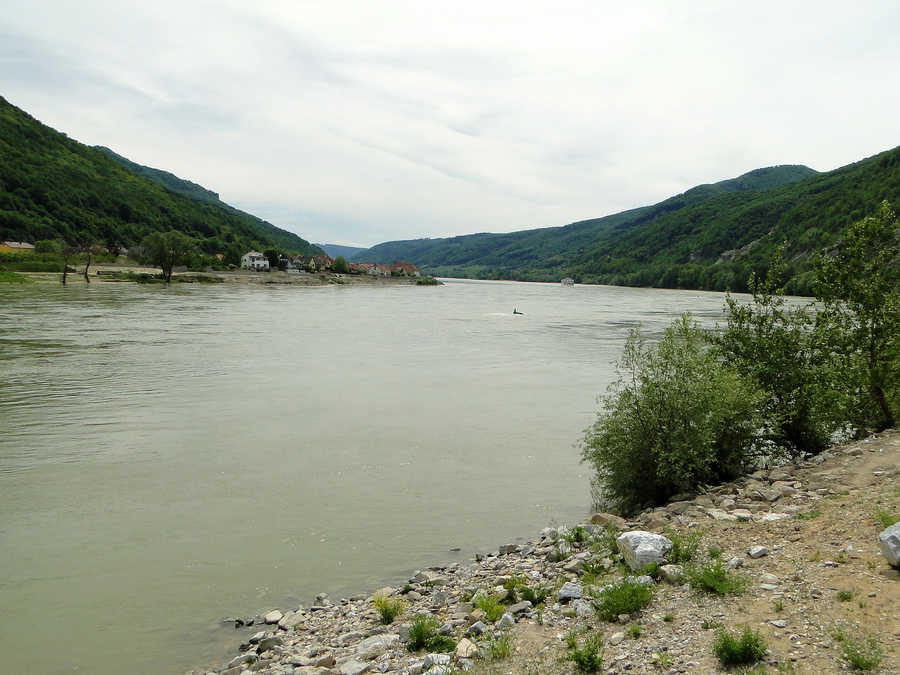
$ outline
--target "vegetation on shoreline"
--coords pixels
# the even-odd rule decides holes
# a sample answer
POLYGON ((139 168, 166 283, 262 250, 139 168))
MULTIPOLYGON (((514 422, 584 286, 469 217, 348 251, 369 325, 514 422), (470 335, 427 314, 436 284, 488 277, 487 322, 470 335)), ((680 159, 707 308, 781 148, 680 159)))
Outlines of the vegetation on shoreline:
POLYGON ((197 186, 192 190, 182 186, 193 185, 172 175, 112 157, 107 152, 86 146, 44 125, 0 97, 0 240, 28 241, 59 240, 68 246, 100 245, 113 252, 136 245, 149 233, 176 230, 196 240, 198 251, 206 254, 229 253, 240 255, 251 249, 275 248, 308 255, 322 252, 296 235, 210 197, 215 194, 197 186), (160 177, 163 173, 172 178, 164 182, 160 177))
POLYGON ((604 407, 582 443, 582 458, 595 466, 594 491, 596 503, 626 513, 664 502, 675 494, 696 491, 700 486, 732 479, 762 461, 820 453, 837 433, 860 435, 894 426, 900 402, 900 224, 890 204, 884 201, 876 212, 848 227, 835 251, 818 259, 814 279, 820 307, 788 308, 777 279, 784 274, 782 259, 776 254, 764 281, 751 280, 753 302, 744 306, 731 297, 726 302, 727 327, 720 335, 704 336, 687 315, 674 323, 655 347, 649 348, 636 331, 629 339, 619 365, 620 378, 603 401, 604 407))

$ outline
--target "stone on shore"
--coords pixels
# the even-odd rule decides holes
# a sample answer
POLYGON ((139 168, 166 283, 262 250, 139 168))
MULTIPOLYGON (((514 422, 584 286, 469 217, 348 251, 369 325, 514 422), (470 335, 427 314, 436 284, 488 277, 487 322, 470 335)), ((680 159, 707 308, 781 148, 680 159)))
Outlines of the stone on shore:
POLYGON ((627 524, 624 518, 613 514, 605 513, 597 513, 592 515, 590 523, 601 526, 612 525, 619 529, 625 529, 627 524))
POLYGON ((478 653, 478 649, 476 645, 466 638, 462 638, 457 645, 455 651, 455 655, 457 659, 472 658, 478 653))
POLYGON ((900 568, 900 521, 884 529, 878 536, 879 545, 882 553, 890 565, 900 568))
POLYGON ((272 610, 265 615, 264 620, 266 624, 277 624, 284 617, 283 613, 279 610, 272 610))
POLYGON ((339 665, 338 669, 341 675, 361 675, 369 671, 371 667, 371 663, 362 663, 354 659, 352 659, 339 665))
POLYGON ((769 551, 767 547, 759 545, 749 547, 748 551, 748 555, 752 558, 757 559, 768 555, 769 551))
POLYGON ((397 646, 400 641, 400 636, 396 634, 391 634, 386 634, 375 635, 364 640, 357 646, 357 656, 362 660, 369 661, 376 658, 385 652, 397 646))
POLYGON ((653 563, 664 564, 666 554, 672 549, 673 543, 664 536, 640 530, 634 530, 620 535, 616 541, 619 550, 629 567, 636 572, 653 563))
POLYGON ((579 599, 583 597, 583 587, 579 584, 571 581, 565 583, 558 592, 557 598, 560 603, 565 603, 571 600, 579 599))

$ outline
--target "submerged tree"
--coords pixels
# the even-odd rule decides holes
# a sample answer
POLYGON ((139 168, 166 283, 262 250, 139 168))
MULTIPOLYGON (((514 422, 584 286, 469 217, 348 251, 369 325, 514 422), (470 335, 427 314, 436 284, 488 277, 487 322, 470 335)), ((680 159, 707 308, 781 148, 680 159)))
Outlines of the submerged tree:
POLYGON ((146 236, 140 243, 147 263, 157 265, 162 269, 163 277, 168 284, 171 280, 172 272, 174 267, 187 261, 195 249, 196 243, 194 239, 178 231, 172 230, 164 233, 156 232, 146 236))

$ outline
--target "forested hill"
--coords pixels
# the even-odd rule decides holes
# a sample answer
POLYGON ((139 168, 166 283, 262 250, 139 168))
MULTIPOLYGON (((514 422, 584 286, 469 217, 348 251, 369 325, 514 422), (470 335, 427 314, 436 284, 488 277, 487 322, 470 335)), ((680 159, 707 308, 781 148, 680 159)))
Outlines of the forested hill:
POLYGON ((48 239, 62 239, 73 245, 99 244, 131 247, 150 232, 176 229, 196 238, 205 253, 223 252, 228 248, 279 248, 286 251, 308 254, 321 251, 300 237, 219 201, 215 193, 166 172, 137 165, 108 151, 86 146, 41 123, 0 96, 0 240, 32 241, 48 239))
POLYGON ((399 259, 412 261, 430 274, 479 278, 556 281, 567 275, 585 283, 721 290, 744 290, 751 270, 764 270, 777 247, 787 240, 789 291, 801 293, 809 292, 809 264, 814 253, 835 243, 840 228, 872 212, 883 199, 900 202, 900 147, 827 173, 818 173, 804 166, 781 166, 754 170, 735 179, 699 186, 657 204, 564 226, 498 234, 476 234, 443 239, 410 240, 380 244, 354 257, 358 261, 382 262, 399 259))

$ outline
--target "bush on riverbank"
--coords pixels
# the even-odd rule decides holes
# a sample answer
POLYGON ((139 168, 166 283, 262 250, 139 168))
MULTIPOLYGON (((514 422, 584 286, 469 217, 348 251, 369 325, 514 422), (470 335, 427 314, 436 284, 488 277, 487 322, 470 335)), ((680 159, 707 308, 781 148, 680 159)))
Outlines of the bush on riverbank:
POLYGON ((617 369, 621 375, 611 394, 604 399, 605 409, 587 432, 583 445, 583 459, 592 463, 597 471, 594 483, 595 498, 600 502, 624 512, 633 511, 645 505, 660 503, 677 493, 692 491, 701 484, 720 482, 741 474, 753 462, 755 430, 761 425, 758 415, 762 394, 733 368, 726 365, 709 349, 702 331, 688 315, 684 315, 667 329, 660 343, 654 348, 648 347, 638 331, 632 331, 617 369))
POLYGON ((781 261, 777 255, 764 282, 752 280, 753 303, 743 305, 730 296, 726 301, 727 327, 721 335, 706 338, 687 314, 674 322, 656 347, 648 347, 637 330, 631 333, 618 366, 620 378, 605 398, 596 423, 585 432, 581 458, 595 465, 594 494, 596 504, 626 513, 664 502, 674 495, 733 478, 760 461, 818 453, 830 444, 836 432, 850 431, 858 437, 894 426, 900 407, 900 224, 887 201, 876 213, 848 227, 836 251, 821 257, 815 271, 819 306, 789 307, 776 281, 781 261))

